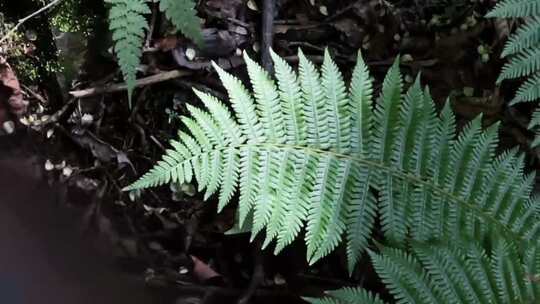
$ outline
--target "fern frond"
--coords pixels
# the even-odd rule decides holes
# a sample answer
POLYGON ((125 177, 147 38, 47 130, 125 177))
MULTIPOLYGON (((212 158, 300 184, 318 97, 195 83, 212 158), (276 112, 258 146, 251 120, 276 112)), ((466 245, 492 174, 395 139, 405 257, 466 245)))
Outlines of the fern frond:
POLYGON ((524 50, 538 45, 540 41, 540 19, 537 17, 533 17, 524 24, 518 28, 515 34, 511 35, 506 43, 503 51, 501 55, 503 58, 520 52, 524 50))
POLYGON ((504 66, 498 78, 497 82, 499 83, 507 79, 511 79, 525 76, 529 76, 540 69, 540 49, 535 47, 528 49, 524 50, 514 57, 506 64, 504 66))
MULTIPOLYGON (((216 66, 231 101, 233 114, 216 99, 196 91, 209 112, 188 105, 192 119, 182 119, 193 135, 181 135, 157 166, 127 189, 137 189, 164 184, 175 180, 192 178, 185 171, 200 167, 202 172, 193 174, 207 198, 219 190, 219 210, 230 201, 234 191, 239 190, 239 226, 252 214, 252 238, 262 231, 266 232, 265 247, 275 240, 277 253, 292 242, 304 227, 308 263, 315 263, 346 242, 349 272, 353 272, 357 262, 368 245, 377 213, 380 217, 386 239, 396 244, 403 244, 411 237, 416 240, 427 240, 440 237, 454 239, 462 235, 484 237, 496 230, 511 243, 534 244, 540 236, 540 223, 534 223, 539 209, 529 208, 532 179, 523 174, 523 158, 507 153, 494 160, 494 147, 497 142, 497 124, 482 131, 480 118, 475 119, 456 137, 455 119, 448 103, 438 116, 429 91, 421 88, 419 78, 404 95, 398 61, 387 74, 378 103, 372 103, 372 87, 366 65, 360 59, 353 75, 353 81, 347 90, 335 65, 327 53, 321 76, 317 68, 300 53, 300 74, 298 83, 293 71, 274 55, 278 72, 278 85, 252 59, 246 59, 254 93, 249 92, 240 81, 216 66), (300 102, 291 98, 301 96, 300 102)), ((427 294, 402 294, 403 298, 428 298, 427 294)))
MULTIPOLYGON (((526 77, 525 82, 519 87, 517 93, 509 105, 513 105, 518 103, 535 101, 540 99, 540 0, 506 0, 499 3, 487 16, 490 17, 511 17, 513 18, 526 17, 524 22, 508 40, 502 53, 501 57, 510 57, 510 61, 504 65, 503 69, 497 81, 499 84, 502 80, 522 77, 526 77)), ((540 144, 540 138, 537 134, 531 146, 534 147, 540 144)))
POLYGON ((405 252, 395 249, 386 249, 382 255, 378 255, 374 253, 370 253, 373 263, 375 269, 381 278, 382 282, 386 285, 389 290, 400 303, 444 303, 441 298, 441 291, 437 289, 433 282, 427 280, 427 272, 423 269, 418 261, 411 255, 405 252))
POLYGON ((193 40, 195 43, 200 44, 203 42, 203 38, 201 28, 201 19, 197 16, 195 8, 195 2, 192 0, 159 0, 160 2, 159 8, 173 24, 177 30, 181 31, 185 36, 193 40))
POLYGON ((528 128, 531 129, 535 128, 540 126, 540 108, 537 108, 533 114, 531 121, 529 123, 528 128))
POLYGON ((529 129, 536 130, 535 137, 531 145, 532 148, 535 148, 540 145, 540 107, 538 107, 533 114, 533 115, 528 127, 529 129))
POLYGON ((105 0, 112 5, 109 12, 109 27, 113 34, 112 38, 115 44, 114 48, 120 68, 127 86, 130 105, 132 95, 136 82, 136 73, 139 66, 142 53, 142 46, 148 25, 144 15, 151 13, 145 0, 105 0))
POLYGON ((508 18, 515 18, 522 17, 535 16, 540 15, 540 1, 536 0, 506 0, 504 1, 498 2, 494 9, 487 14, 487 17, 508 18))
MULTIPOLYGON (((412 254, 396 249, 384 248, 380 254, 370 253, 376 271, 398 303, 407 303, 412 304, 427 303, 537 303, 540 295, 537 279, 533 273, 537 273, 540 269, 540 256, 538 250, 529 250, 523 259, 519 256, 514 248, 503 242, 495 244, 493 250, 485 251, 474 241, 461 241, 455 245, 441 244, 414 244, 412 254)), ((310 303, 372 303, 376 297, 361 289, 352 290, 348 288, 329 292, 327 297, 322 299, 308 299, 310 303), (347 297, 339 297, 343 293, 347 297)))

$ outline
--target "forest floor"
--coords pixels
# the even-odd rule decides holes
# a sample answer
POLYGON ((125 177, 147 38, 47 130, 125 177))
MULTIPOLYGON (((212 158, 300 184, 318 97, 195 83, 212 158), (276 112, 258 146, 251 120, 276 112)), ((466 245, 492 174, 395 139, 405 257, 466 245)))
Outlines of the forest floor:
MULTIPOLYGON (((167 24, 158 18, 152 18, 152 33, 148 38, 139 79, 144 79, 135 91, 132 108, 128 106, 126 91, 117 85, 123 81, 105 38, 107 34, 97 21, 90 35, 68 34, 55 47, 63 50, 59 58, 76 67, 75 76, 55 77, 60 82, 54 89, 40 77, 30 80, 20 77, 22 95, 29 103, 25 112, 13 105, 8 109, 0 107, 0 121, 10 111, 19 115, 15 133, 32 138, 31 148, 46 178, 61 194, 63 203, 85 211, 81 225, 99 235, 104 248, 151 284, 172 286, 186 292, 194 303, 235 303, 247 294, 252 295, 252 303, 274 303, 285 298, 286 303, 301 303, 300 296, 320 295, 322 291, 346 285, 370 285, 373 270, 368 268, 352 277, 348 276, 344 252, 339 250, 312 267, 306 265, 304 244, 297 242, 278 256, 258 249, 257 242, 250 244, 248 235, 224 235, 233 225, 235 212, 232 206, 217 214, 215 197, 204 203, 191 185, 163 187, 138 193, 125 193, 122 189, 151 167, 164 151, 180 125, 179 117, 187 112, 186 104, 199 104, 191 89, 196 88, 223 97, 224 90, 211 66, 212 60, 244 80, 248 77, 241 54, 243 49, 258 59, 264 46, 261 40, 261 21, 266 13, 261 1, 227 0, 204 0, 198 6, 199 16, 204 19, 205 48, 199 48, 181 36, 166 34, 167 24)), ((532 109, 529 105, 508 107, 517 83, 506 82, 500 87, 494 85, 504 60, 499 59, 503 45, 515 24, 509 21, 482 18, 493 5, 493 1, 386 1, 382 0, 298 1, 281 0, 273 18, 273 49, 293 64, 298 63, 297 51, 299 47, 315 62, 321 62, 324 49, 328 48, 348 80, 360 49, 378 84, 399 53, 406 83, 411 83, 419 72, 423 84, 429 85, 438 106, 449 100, 461 126, 479 114, 483 114, 485 126, 501 120, 500 149, 518 146, 526 153, 528 171, 540 169, 540 151, 528 147, 534 135, 526 128, 532 109)), ((39 56, 31 54, 22 55, 39 62, 39 56)), ((8 60, 17 71, 15 58, 8 60)))

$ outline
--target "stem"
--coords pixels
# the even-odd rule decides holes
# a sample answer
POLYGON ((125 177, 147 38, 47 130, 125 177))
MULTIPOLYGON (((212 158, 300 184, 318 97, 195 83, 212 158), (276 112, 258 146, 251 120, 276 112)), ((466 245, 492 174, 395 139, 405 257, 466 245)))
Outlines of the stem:
POLYGON ((274 19, 276 4, 276 0, 264 0, 263 8, 262 29, 262 46, 261 50, 262 56, 262 66, 267 70, 269 74, 273 74, 273 66, 270 54, 270 50, 273 44, 274 26, 274 19))
POLYGON ((25 22, 34 17, 40 14, 45 11, 49 10, 63 0, 53 0, 53 1, 49 3, 40 9, 25 17, 21 19, 19 19, 18 23, 0 39, 0 43, 4 42, 6 40, 17 31, 19 27, 23 25, 25 22))

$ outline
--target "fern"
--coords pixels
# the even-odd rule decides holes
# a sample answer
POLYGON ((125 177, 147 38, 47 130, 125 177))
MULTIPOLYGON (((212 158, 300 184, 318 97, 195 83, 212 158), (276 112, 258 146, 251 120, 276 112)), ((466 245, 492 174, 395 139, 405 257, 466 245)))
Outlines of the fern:
MULTIPOLYGON (((110 30, 113 32, 113 40, 115 44, 115 50, 122 73, 127 86, 129 101, 130 106, 131 104, 132 94, 136 84, 136 73, 139 66, 142 54, 142 47, 145 36, 149 26, 144 16, 151 13, 146 0, 105 0, 111 4, 109 15, 110 30)), ((160 0, 160 10, 164 12, 167 18, 171 20, 175 27, 198 44, 202 44, 202 32, 200 27, 201 21, 196 15, 195 6, 192 0, 160 0)))
MULTIPOLYGON (((540 99, 540 0, 506 0, 497 4, 487 17, 510 18, 515 18, 526 17, 525 21, 508 40, 505 46, 501 56, 510 58, 509 62, 505 64, 501 73, 497 81, 500 83, 504 80, 525 77, 527 78, 518 89, 516 94, 511 103, 511 105, 518 103, 535 101, 540 99)), ((540 143, 540 138, 536 137, 533 143, 533 147, 540 143)))
POLYGON ((498 3, 492 11, 487 14, 487 17, 512 18, 525 17, 535 16, 540 15, 540 2, 533 0, 506 0, 498 3))
POLYGON ((202 20, 196 16, 195 4, 193 0, 160 0, 160 10, 165 13, 166 17, 173 23, 177 30, 181 31, 186 36, 198 44, 202 44, 202 34, 200 25, 202 20))
MULTIPOLYGON (((540 286, 537 281, 540 268, 540 251, 528 250, 522 259, 514 246, 501 241, 494 245, 491 251, 487 252, 474 242, 465 242, 458 245, 429 244, 413 246, 412 253, 397 249, 386 248, 379 254, 369 252, 376 271, 397 303, 425 304, 439 303, 537 303, 540 299, 540 286)), ((383 303, 377 296, 360 288, 346 288, 329 292, 327 297, 321 299, 307 298, 306 300, 313 304, 356 304, 383 303)))
POLYGON ((105 1, 112 4, 109 14, 110 29, 113 33, 113 40, 115 44, 115 50, 123 76, 127 86, 129 99, 131 105, 131 96, 136 84, 136 74, 142 54, 142 45, 148 25, 146 20, 143 14, 149 14, 150 12, 145 0, 107 0, 105 1))
POLYGON ((277 83, 254 61, 245 56, 254 94, 249 92, 239 80, 214 65, 227 91, 233 110, 233 114, 216 97, 194 90, 208 110, 188 106, 192 118, 182 118, 191 135, 182 132, 180 138, 155 167, 126 189, 130 190, 151 187, 173 182, 189 182, 193 174, 206 198, 219 191, 219 211, 229 203, 234 192, 240 191, 239 211, 241 223, 252 213, 252 237, 265 230, 267 245, 276 240, 276 254, 293 241, 304 227, 308 262, 313 263, 332 252, 341 242, 346 243, 350 272, 370 241, 376 215, 380 214, 383 233, 393 244, 403 244, 411 235, 413 239, 452 238, 462 235, 481 237, 495 231, 509 239, 525 244, 536 242, 540 234, 540 223, 537 219, 536 201, 529 197, 535 176, 523 174, 523 157, 512 150, 494 159, 494 151, 497 141, 497 124, 482 131, 480 117, 471 122, 456 138, 455 118, 447 103, 438 117, 428 90, 423 90, 418 78, 405 95, 397 60, 388 73, 378 101, 374 102, 368 69, 360 56, 348 90, 339 71, 326 51, 321 72, 300 53, 299 78, 287 63, 274 54, 277 83))

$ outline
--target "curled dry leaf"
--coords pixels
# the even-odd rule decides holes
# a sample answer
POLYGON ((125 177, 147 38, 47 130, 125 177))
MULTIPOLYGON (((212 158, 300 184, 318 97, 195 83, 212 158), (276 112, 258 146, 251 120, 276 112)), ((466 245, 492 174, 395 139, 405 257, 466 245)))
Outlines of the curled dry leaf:
POLYGON ((10 114, 19 117, 26 112, 28 103, 23 98, 23 97, 19 82, 11 66, 0 55, 0 125, 9 120, 10 114))
POLYGON ((160 50, 165 51, 169 51, 173 49, 177 46, 178 42, 178 38, 175 36, 170 35, 160 39, 156 42, 156 47, 160 50))
POLYGON ((190 256, 192 259, 194 264, 193 267, 193 273, 194 275, 199 281, 204 282, 217 277, 221 277, 221 275, 214 270, 207 264, 202 261, 196 257, 192 255, 190 256))

